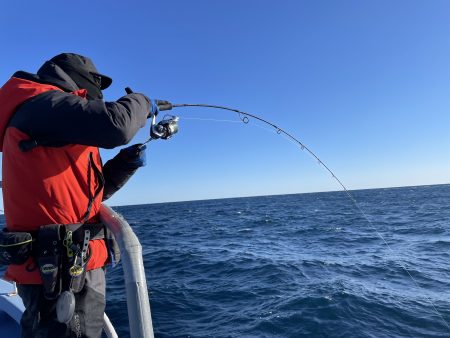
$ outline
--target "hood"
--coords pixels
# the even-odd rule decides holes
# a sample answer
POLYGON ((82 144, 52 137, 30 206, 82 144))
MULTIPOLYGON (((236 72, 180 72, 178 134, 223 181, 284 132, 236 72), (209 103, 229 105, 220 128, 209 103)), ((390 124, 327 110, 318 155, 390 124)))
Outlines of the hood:
POLYGON ((22 71, 16 73, 12 76, 29 80, 43 84, 48 84, 56 86, 63 90, 67 92, 72 92, 81 89, 69 75, 60 67, 51 61, 47 61, 41 66, 36 74, 27 73, 22 71))
POLYGON ((11 118, 17 109, 22 103, 31 98, 44 92, 51 90, 62 90, 54 85, 40 83, 27 79, 15 77, 25 72, 18 72, 0 88, 0 151, 3 151, 3 141, 8 124, 11 118))
MULTIPOLYGON (((87 98, 90 100, 99 99, 103 99, 103 95, 102 90, 108 88, 112 82, 111 78, 103 74, 99 73, 91 59, 85 56, 73 53, 62 53, 49 60, 49 62, 57 66, 69 76, 79 88, 87 89, 87 98)), ((36 73, 41 77, 42 68, 36 73)))
POLYGON ((112 79, 104 74, 99 73, 92 60, 88 57, 73 53, 62 53, 49 60, 52 62, 62 68, 67 74, 71 76, 74 81, 79 85, 79 84, 75 78, 82 79, 84 83, 86 80, 91 81, 95 84, 99 86, 99 89, 103 90, 109 87, 112 83, 112 79), (98 77, 98 81, 93 78, 98 77), (76 74, 76 78, 72 77, 76 74))

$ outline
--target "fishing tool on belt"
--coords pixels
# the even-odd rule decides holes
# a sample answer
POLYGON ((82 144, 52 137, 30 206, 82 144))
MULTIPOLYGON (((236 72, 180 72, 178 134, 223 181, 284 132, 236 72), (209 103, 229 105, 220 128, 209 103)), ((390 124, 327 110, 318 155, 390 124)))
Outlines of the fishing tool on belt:
POLYGON ((75 308, 75 298, 74 294, 80 292, 83 286, 84 286, 86 271, 85 267, 88 261, 88 255, 87 253, 89 245, 90 235, 90 230, 84 230, 84 238, 81 247, 73 243, 73 229, 67 228, 63 244, 66 249, 66 256, 65 254, 66 264, 65 275, 63 279, 65 288, 66 290, 59 295, 56 305, 56 309, 58 321, 62 323, 69 323, 74 314, 75 308))
MULTIPOLYGON (((273 123, 258 116, 236 109, 223 106, 206 104, 172 104, 171 102, 164 100, 155 100, 155 104, 158 106, 158 110, 171 110, 175 108, 192 107, 219 109, 236 113, 241 121, 245 124, 249 123, 251 119, 257 120, 273 128, 277 134, 281 134, 299 146, 301 150, 304 150, 310 154, 317 162, 321 166, 325 169, 340 186, 351 201, 356 210, 362 215, 372 229, 386 246, 391 253, 395 254, 394 252, 384 237, 376 228, 373 223, 359 205, 356 199, 343 183, 325 163, 309 148, 302 142, 291 134, 273 123)), ((429 303, 432 307, 434 311, 440 318, 445 326, 450 330, 450 326, 442 315, 437 309, 433 302, 429 297, 425 295, 429 303)), ((422 289, 420 286, 407 267, 401 262, 397 261, 397 263, 408 275, 418 289, 422 289)), ((175 123, 180 119, 177 117, 173 117, 176 118, 175 123)), ((175 134, 178 130, 178 126, 174 132, 175 134)), ((151 137, 147 142, 151 140, 151 137)))
POLYGON ((77 223, 75 224, 53 224, 41 226, 37 234, 37 241, 36 258, 42 282, 44 297, 50 300, 56 300, 56 312, 58 321, 62 323, 68 323, 72 319, 75 309, 75 295, 82 290, 85 282, 86 270, 86 266, 90 257, 88 250, 90 239, 101 239, 105 238, 105 232, 103 224, 89 224, 77 223))

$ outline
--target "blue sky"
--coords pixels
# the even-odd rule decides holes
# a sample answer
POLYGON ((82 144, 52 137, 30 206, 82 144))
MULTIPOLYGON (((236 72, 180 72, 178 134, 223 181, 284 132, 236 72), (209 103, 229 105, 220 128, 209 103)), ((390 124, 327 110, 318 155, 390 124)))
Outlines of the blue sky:
MULTIPOLYGON (((350 189, 446 183, 450 181, 450 2, 446 0, 366 0, 269 1, 265 0, 189 1, 81 1, 76 2, 60 1, 11 1, 3 5, 0 14, 1 44, 0 63, 0 81, 4 82, 17 70, 35 71, 44 61, 61 52, 74 52, 90 56, 101 72, 110 75, 115 82, 104 94, 108 101, 122 96, 127 85, 154 98, 168 99, 176 103, 206 103, 230 106, 258 115, 273 122, 296 136, 313 150, 350 189)), ((128 184, 108 202, 112 205, 119 205, 227 197, 337 190, 339 186, 310 156, 272 131, 263 130, 254 120, 249 124, 183 119, 187 118, 239 120, 235 114, 211 110, 181 109, 172 112, 180 117, 180 132, 172 140, 150 144, 147 155, 149 164, 137 173, 128 184)), ((133 142, 145 141, 148 131, 146 127, 138 133, 133 142)), ((118 150, 101 152, 105 160, 115 155, 118 150)))

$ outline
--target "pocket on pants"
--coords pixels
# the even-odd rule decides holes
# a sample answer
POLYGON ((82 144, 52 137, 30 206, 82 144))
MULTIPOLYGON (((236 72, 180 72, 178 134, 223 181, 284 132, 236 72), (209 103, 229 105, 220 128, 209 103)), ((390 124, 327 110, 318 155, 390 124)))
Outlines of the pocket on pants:
POLYGON ((70 323, 71 337, 82 338, 99 338, 102 332, 105 307, 106 303, 105 296, 105 275, 102 268, 93 270, 87 272, 85 285, 79 293, 75 295, 76 301, 75 313, 70 323))

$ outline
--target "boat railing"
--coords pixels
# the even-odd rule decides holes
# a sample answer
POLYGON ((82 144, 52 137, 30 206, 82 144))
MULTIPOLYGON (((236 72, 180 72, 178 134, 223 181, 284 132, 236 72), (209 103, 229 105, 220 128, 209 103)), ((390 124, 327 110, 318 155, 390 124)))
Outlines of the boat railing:
MULTIPOLYGON (((100 211, 100 216, 101 220, 112 232, 119 246, 121 253, 121 259, 124 275, 126 294, 130 334, 131 338, 152 338, 154 337, 147 285, 142 255, 142 248, 138 239, 131 227, 125 219, 108 206, 102 204, 100 211)), ((105 331, 108 335, 108 324, 110 329, 112 326, 105 314, 105 331)), ((114 338, 115 331, 113 335, 108 337, 114 338)))

